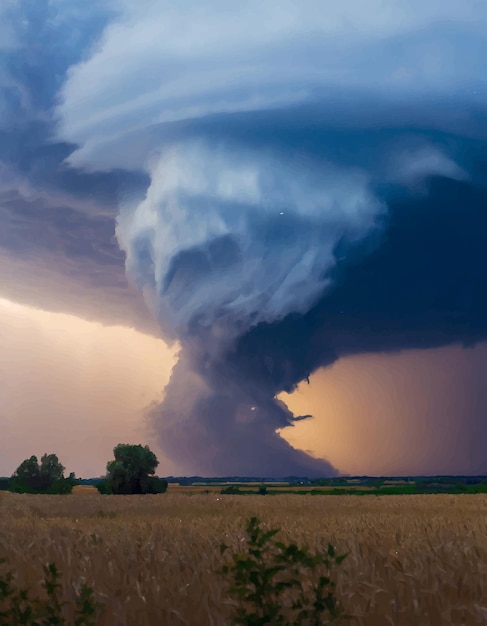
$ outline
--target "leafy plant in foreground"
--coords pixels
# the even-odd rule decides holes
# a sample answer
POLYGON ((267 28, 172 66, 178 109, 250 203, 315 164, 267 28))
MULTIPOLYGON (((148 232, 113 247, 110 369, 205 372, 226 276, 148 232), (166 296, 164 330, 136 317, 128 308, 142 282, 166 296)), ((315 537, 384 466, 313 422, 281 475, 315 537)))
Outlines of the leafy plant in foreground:
MULTIPOLYGON (((329 543, 326 551, 312 553, 308 547, 300 547, 295 543, 285 544, 274 539, 281 529, 264 529, 257 517, 252 517, 247 524, 245 550, 231 554, 231 561, 223 567, 222 574, 233 578, 228 591, 239 601, 234 623, 245 626, 261 626, 265 625, 288 626, 298 625, 315 626, 329 623, 345 617, 339 608, 334 593, 335 584, 329 575, 333 567, 341 563, 347 555, 336 555, 334 547, 329 543)), ((222 543, 219 549, 223 555, 230 547, 222 543)))
MULTIPOLYGON (((45 590, 45 598, 32 598, 27 589, 18 589, 15 585, 15 580, 12 572, 0 573, 0 626, 64 626, 68 623, 63 615, 63 607, 67 604, 59 599, 60 583, 61 574, 53 562, 44 567, 44 580, 42 585, 45 590)), ((92 589, 83 583, 76 599, 75 617, 74 626, 94 626, 98 605, 94 598, 92 589)), ((0 559, 0 566, 5 563, 5 559, 0 559)))

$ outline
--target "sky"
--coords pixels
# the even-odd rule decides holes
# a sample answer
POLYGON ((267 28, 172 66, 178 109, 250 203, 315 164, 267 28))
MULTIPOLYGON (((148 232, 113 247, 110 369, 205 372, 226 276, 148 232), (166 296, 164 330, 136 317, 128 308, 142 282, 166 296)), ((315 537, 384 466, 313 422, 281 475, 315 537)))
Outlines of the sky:
POLYGON ((487 354, 486 140, 487 86, 485 69, 487 5, 481 0, 347 0, 208 2, 39 0, 0 0, 0 474, 10 474, 25 457, 55 451, 70 472, 100 476, 118 442, 144 442, 158 453, 160 474, 287 476, 355 474, 487 473, 487 458, 480 442, 486 439, 487 397, 484 389, 487 354))

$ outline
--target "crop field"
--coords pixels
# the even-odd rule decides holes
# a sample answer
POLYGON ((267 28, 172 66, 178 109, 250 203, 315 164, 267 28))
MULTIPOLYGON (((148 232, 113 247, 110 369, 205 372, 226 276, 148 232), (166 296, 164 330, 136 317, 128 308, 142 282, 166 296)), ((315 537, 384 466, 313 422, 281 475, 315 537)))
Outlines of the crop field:
MULTIPOLYGON (((270 528, 280 528, 279 539, 312 547, 331 542, 339 553, 349 554, 335 572, 336 585, 335 594, 343 610, 351 617, 348 624, 373 626, 442 626, 487 624, 487 495, 439 495, 314 497, 306 495, 243 496, 206 493, 191 495, 176 491, 154 496, 103 496, 85 488, 70 496, 59 496, 0 493, 0 558, 7 559, 1 570, 11 569, 18 585, 42 594, 42 566, 53 561, 61 572, 62 600, 71 603, 84 580, 92 589, 101 607, 96 623, 105 626, 147 626, 171 625, 218 626, 232 623, 235 600, 228 597, 225 579, 220 573, 225 558, 218 549, 223 541, 235 552, 244 545, 246 520, 255 515, 270 528)), ((75 624, 67 605, 67 624, 75 624)))
MULTIPOLYGON (((234 486, 246 493, 252 492, 258 494, 260 485, 265 486, 269 495, 273 495, 279 492, 300 494, 303 493, 324 493, 328 491, 333 491, 337 487, 329 486, 321 486, 317 487, 270 483, 243 483, 229 482, 229 483, 201 485, 182 485, 171 483, 168 486, 168 492, 171 493, 197 494, 214 493, 220 494, 222 489, 234 486)), ((374 487, 362 486, 351 486, 347 488, 354 491, 371 491, 374 487)))

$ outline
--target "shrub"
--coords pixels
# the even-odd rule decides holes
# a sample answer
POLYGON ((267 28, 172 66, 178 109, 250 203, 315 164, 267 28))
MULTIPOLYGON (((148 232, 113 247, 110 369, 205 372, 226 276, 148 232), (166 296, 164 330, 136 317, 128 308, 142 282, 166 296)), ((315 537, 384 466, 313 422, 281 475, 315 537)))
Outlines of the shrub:
POLYGON ((62 478, 52 483, 50 487, 48 488, 47 493, 52 494, 59 494, 64 495, 72 493, 73 488, 77 485, 77 481, 73 473, 67 478, 62 478))
MULTIPOLYGON (((328 544, 326 551, 312 553, 308 547, 299 547, 295 543, 285 544, 273 539, 280 529, 267 530, 261 527, 260 522, 256 517, 252 517, 246 527, 247 536, 245 550, 232 553, 230 562, 223 567, 222 574, 231 578, 229 593, 238 600, 235 618, 235 624, 250 626, 260 626, 271 624, 280 626, 305 625, 317 626, 345 617, 339 608, 334 593, 335 584, 330 577, 331 569, 342 562, 347 555, 337 556, 332 545, 328 544)), ((221 543, 221 554, 225 553, 229 547, 221 543)))
POLYGON ((236 495, 241 494, 239 487, 234 485, 231 485, 225 488, 222 488, 220 493, 223 494, 236 495))
MULTIPOLYGON (((67 622, 63 614, 63 608, 66 604, 60 600, 59 595, 61 574, 54 563, 50 563, 43 567, 44 573, 44 579, 42 585, 45 591, 44 598, 34 598, 29 595, 29 590, 16 588, 13 572, 0 573, 0 626, 65 626, 67 622)), ((92 589, 83 583, 76 597, 75 616, 74 626, 94 626, 98 610, 98 604, 94 598, 92 589)), ((0 558, 0 564, 4 564, 5 560, 0 558)))
MULTIPOLYGON (((143 493, 148 494, 161 494, 167 492, 168 484, 167 479, 150 476, 145 480, 143 493)), ((100 494, 108 495, 114 493, 112 483, 108 480, 105 479, 93 484, 100 494)))
POLYGON ((102 480, 100 481, 94 484, 94 485, 100 494, 106 495, 111 494, 113 493, 110 486, 109 482, 106 480, 102 480))
POLYGON ((166 479, 157 477, 149 477, 147 484, 148 485, 147 489, 147 493, 158 494, 166 492, 168 487, 168 483, 166 479))

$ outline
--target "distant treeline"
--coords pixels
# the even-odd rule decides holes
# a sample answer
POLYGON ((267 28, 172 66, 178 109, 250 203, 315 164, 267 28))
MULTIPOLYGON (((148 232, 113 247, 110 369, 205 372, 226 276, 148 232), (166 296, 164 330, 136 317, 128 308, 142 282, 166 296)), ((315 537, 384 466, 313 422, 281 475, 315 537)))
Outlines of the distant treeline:
MULTIPOLYGON (((408 477, 394 476, 385 477, 347 476, 313 479, 291 476, 279 478, 230 476, 224 477, 205 477, 201 476, 179 477, 170 476, 164 479, 156 479, 158 483, 157 493, 160 489, 159 482, 165 492, 164 484, 176 484, 189 487, 222 487, 221 493, 242 495, 260 493, 264 495, 275 493, 286 493, 320 495, 345 495, 349 494, 364 495, 391 495, 429 493, 487 493, 487 476, 412 476, 408 477), (267 488, 261 489, 264 484, 267 488), (291 488, 287 492, 286 487, 291 488)), ((105 492, 106 477, 84 479, 76 478, 75 484, 96 486, 101 493, 105 492)), ((0 490, 11 490, 11 478, 0 478, 0 490)))
POLYGON ((345 487, 349 488, 353 486, 372 487, 377 488, 402 485, 414 485, 421 487, 434 484, 447 486, 487 484, 487 475, 481 476, 384 476, 380 477, 368 476, 344 476, 329 478, 317 478, 311 479, 307 477, 284 476, 280 478, 231 476, 221 477, 205 477, 201 476, 179 477, 170 476, 165 479, 170 484, 178 484, 182 486, 238 484, 265 484, 270 485, 274 484, 295 486, 300 485, 312 486, 345 487))

